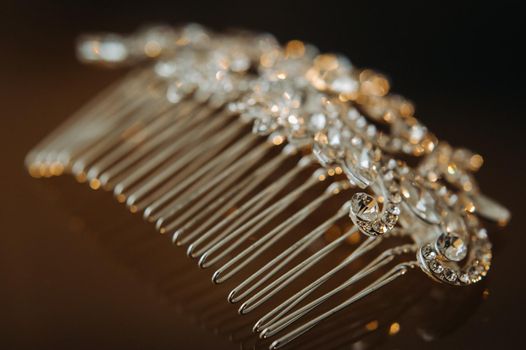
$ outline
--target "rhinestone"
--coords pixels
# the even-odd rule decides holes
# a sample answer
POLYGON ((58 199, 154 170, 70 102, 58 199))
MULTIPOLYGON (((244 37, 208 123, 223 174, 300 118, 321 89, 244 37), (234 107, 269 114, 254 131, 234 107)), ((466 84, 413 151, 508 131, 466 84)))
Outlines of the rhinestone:
POLYGON ((363 143, 363 141, 360 137, 356 136, 354 137, 352 137, 351 142, 352 145, 356 147, 361 147, 363 143))
POLYGON ((179 102, 183 98, 183 94, 178 84, 170 84, 167 89, 166 93, 166 97, 169 102, 174 103, 174 104, 179 102))
POLYGON ((396 168, 397 167, 397 163, 396 160, 392 159, 390 159, 387 164, 387 167, 392 170, 396 168))
POLYGON ((353 164, 352 160, 349 160, 349 157, 346 157, 341 164, 341 166, 349 181, 355 184, 361 188, 365 188, 371 184, 375 180, 376 174, 375 170, 370 170, 361 168, 353 164))
POLYGON ((390 213, 389 212, 385 214, 383 218, 383 222, 387 225, 391 227, 395 225, 396 224, 398 220, 398 216, 390 213))
POLYGON ((372 226, 375 231, 381 234, 387 233, 388 229, 387 225, 380 221, 375 221, 372 226))
POLYGON ((326 116, 322 113, 315 113, 317 114, 313 114, 310 119, 310 126, 314 129, 312 130, 318 131, 324 129, 326 125, 326 116))
POLYGON ((454 270, 447 268, 444 271, 444 275, 445 279, 449 281, 450 282, 454 282, 456 281, 458 276, 456 272, 454 270))
POLYGON ((442 273, 444 271, 444 267, 436 260, 431 260, 429 264, 430 269, 434 272, 438 274, 442 273))
POLYGON ((466 257, 468 248, 466 244, 463 239, 456 235, 443 233, 439 237, 436 244, 438 249, 443 256, 452 261, 460 261, 466 257))
POLYGON ((413 211, 422 219, 434 224, 437 224, 441 222, 440 216, 436 209, 436 201, 428 190, 408 180, 403 180, 401 184, 401 191, 407 202, 413 211))
POLYGON ((367 122, 365 118, 360 116, 356 122, 356 126, 360 129, 363 129, 367 124, 367 122))
POLYGON ((376 126, 371 124, 371 125, 368 126, 366 132, 368 137, 373 137, 375 136, 377 131, 376 126))
POLYGON ((359 112, 356 109, 352 108, 348 111, 347 116, 350 121, 354 121, 358 119, 360 116, 359 112))
POLYGON ((371 231, 372 229, 372 224, 369 222, 362 221, 358 221, 358 225, 365 231, 371 231))
POLYGON ((327 133, 328 138, 328 142, 330 146, 335 147, 339 147, 341 144, 341 136, 340 132, 337 128, 333 127, 330 127, 328 130, 328 135, 327 133))
POLYGON ((488 237, 487 230, 485 228, 481 228, 477 233, 477 237, 480 239, 487 239, 488 237))
POLYGON ((473 266, 469 268, 468 271, 469 278, 471 282, 475 283, 481 280, 481 267, 479 266, 473 266))
POLYGON ((412 144, 417 144, 422 141, 427 131, 425 127, 417 122, 415 119, 403 119, 399 118, 393 123, 392 130, 393 134, 399 137, 401 137, 407 140, 412 144))
POLYGON ((411 143, 416 143, 420 142, 423 138, 426 132, 425 128, 420 125, 416 124, 412 126, 411 127, 409 131, 409 138, 411 143))
POLYGON ((459 278, 461 282, 466 284, 470 282, 470 279, 468 274, 466 273, 462 273, 459 278))
POLYGON ((352 196, 351 203, 351 209, 354 215, 358 218, 367 222, 371 222, 377 219, 379 212, 378 204, 375 198, 365 193, 358 193, 352 196))
POLYGON ((358 84, 355 80, 350 77, 345 76, 341 76, 333 80, 331 84, 330 83, 330 88, 337 93, 350 94, 354 92, 358 89, 358 84))
POLYGON ((390 197, 390 201, 395 204, 399 204, 400 203, 402 199, 399 193, 392 193, 390 197))
POLYGON ((394 215, 400 215, 400 208, 397 206, 392 206, 388 208, 388 212, 394 215))
POLYGON ((124 42, 122 38, 118 36, 110 35, 102 40, 98 45, 98 49, 93 51, 98 52, 101 59, 108 62, 121 62, 125 60, 128 56, 128 51, 124 42))
POLYGON ((169 61, 160 61, 158 62, 157 62, 154 68, 156 73, 157 74, 162 77, 164 77, 164 78, 173 76, 176 72, 176 66, 175 62, 169 61))
POLYGON ((432 245, 426 245, 422 250, 422 256, 427 260, 431 260, 435 258, 437 254, 436 253, 431 246, 432 245))
POLYGON ((313 147, 313 153, 316 157, 320 164, 324 166, 327 166, 333 163, 333 159, 330 158, 323 150, 323 146, 321 146, 317 143, 315 143, 313 147))
POLYGON ((491 263, 492 255, 491 251, 478 251, 476 254, 477 257, 483 265, 488 265, 491 263))
POLYGON ((266 116, 268 117, 262 118, 256 118, 254 121, 253 128, 253 132, 261 135, 265 135, 270 133, 275 130, 277 126, 273 118, 266 116))

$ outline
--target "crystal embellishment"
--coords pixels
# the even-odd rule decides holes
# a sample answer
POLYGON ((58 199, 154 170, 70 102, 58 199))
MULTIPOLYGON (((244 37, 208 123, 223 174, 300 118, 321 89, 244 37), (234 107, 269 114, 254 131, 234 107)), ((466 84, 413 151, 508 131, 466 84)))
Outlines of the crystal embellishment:
POLYGON ((441 254, 451 261, 455 261, 457 262, 462 260, 466 257, 468 249, 467 245, 463 239, 457 235, 453 234, 449 234, 443 233, 439 237, 436 244, 438 249, 441 254))
POLYGON ((354 214, 358 218, 364 221, 371 222, 377 219, 379 213, 379 209, 378 204, 375 198, 365 193, 358 193, 353 196, 352 200, 351 209, 354 214))

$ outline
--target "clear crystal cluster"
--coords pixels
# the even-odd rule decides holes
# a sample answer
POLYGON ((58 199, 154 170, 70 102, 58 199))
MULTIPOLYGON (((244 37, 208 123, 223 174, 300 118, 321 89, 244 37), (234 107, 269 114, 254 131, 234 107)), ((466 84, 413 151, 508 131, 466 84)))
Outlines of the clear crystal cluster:
POLYGON ((365 235, 380 236, 393 230, 396 226, 422 244, 418 256, 422 269, 434 278, 449 284, 464 285, 476 282, 486 274, 491 262, 491 243, 475 214, 499 221, 507 221, 510 213, 481 194, 472 174, 482 166, 482 157, 465 149, 456 149, 438 140, 416 117, 413 104, 400 96, 391 94, 388 80, 383 75, 368 69, 357 69, 345 56, 321 53, 313 46, 294 39, 282 47, 272 36, 244 32, 227 34, 213 33, 198 25, 192 24, 180 28, 156 27, 125 37, 110 34, 85 37, 79 42, 78 53, 83 61, 113 65, 134 63, 154 58, 153 70, 164 83, 167 100, 175 104, 188 97, 217 106, 225 106, 253 124, 253 132, 262 135, 278 132, 291 144, 299 148, 311 149, 321 166, 332 168, 339 167, 351 183, 363 190, 350 197, 350 218, 365 235), (397 158, 408 157, 418 165, 411 167, 397 158))

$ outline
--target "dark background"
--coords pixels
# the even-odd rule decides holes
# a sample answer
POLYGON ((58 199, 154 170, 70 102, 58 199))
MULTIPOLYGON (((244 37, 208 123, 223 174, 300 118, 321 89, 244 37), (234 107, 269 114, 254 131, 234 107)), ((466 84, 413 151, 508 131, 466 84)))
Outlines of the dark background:
MULTIPOLYGON (((524 162, 524 65, 525 25, 524 14, 516 4, 497 1, 484 5, 477 2, 422 2, 418 4, 371 1, 320 2, 298 1, 150 1, 144 2, 78 1, 3 1, 0 5, 0 146, 1 153, 0 262, 0 348, 13 349, 182 349, 191 348, 232 349, 239 348, 178 309, 178 305, 158 293, 158 282, 134 254, 123 253, 119 245, 103 234, 89 232, 77 207, 89 206, 95 213, 100 202, 84 189, 64 199, 57 189, 57 181, 38 181, 30 179, 23 167, 23 157, 31 147, 91 96, 122 73, 82 66, 75 61, 73 46, 76 35, 88 31, 111 31, 128 32, 147 22, 177 23, 195 21, 217 29, 241 27, 273 33, 282 41, 296 38, 311 42, 324 51, 344 52, 358 66, 378 69, 390 76, 395 90, 416 102, 418 117, 440 137, 456 145, 468 147, 484 155, 486 163, 477 178, 485 192, 510 207, 515 217, 507 228, 492 232, 492 239, 496 242, 494 263, 486 285, 489 296, 434 342, 424 344, 428 349, 516 347, 525 340, 521 333, 525 308, 526 283, 523 274, 526 236, 522 227, 524 162)), ((400 335, 378 346, 385 348, 422 348, 422 341, 403 326, 400 335)))

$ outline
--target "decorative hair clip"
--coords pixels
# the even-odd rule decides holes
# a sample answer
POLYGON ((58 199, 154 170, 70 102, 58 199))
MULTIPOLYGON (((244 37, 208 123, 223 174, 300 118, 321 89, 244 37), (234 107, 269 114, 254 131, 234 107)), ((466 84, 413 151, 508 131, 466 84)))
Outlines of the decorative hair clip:
POLYGON ((489 272, 492 256, 491 244, 480 218, 504 224, 511 218, 508 210, 482 194, 472 174, 482 166, 482 157, 465 149, 455 148, 441 141, 416 118, 413 104, 400 96, 391 94, 387 77, 368 69, 358 69, 344 56, 319 53, 315 47, 294 39, 282 47, 271 35, 244 32, 215 33, 194 24, 181 27, 154 27, 126 37, 110 34, 86 36, 79 40, 77 54, 82 62, 112 66, 135 65, 124 79, 109 87, 36 146, 26 157, 27 168, 33 177, 47 177, 69 173, 92 188, 109 190, 134 213, 139 212, 163 234, 170 235, 177 246, 185 246, 189 257, 196 259, 202 268, 216 267, 211 280, 220 284, 236 276, 241 282, 227 295, 230 303, 241 303, 239 313, 249 313, 265 304, 272 306, 253 327, 263 339, 277 335, 270 348, 281 347, 340 310, 347 307, 417 267, 434 280, 456 286, 466 286, 480 281, 489 272), (342 247, 349 250, 345 258, 327 271, 315 270, 319 263, 342 247), (313 247, 335 223, 346 228, 335 240, 313 247), (335 287, 320 294, 322 286, 342 271, 348 276, 335 287), (345 299, 330 308, 323 307, 334 295, 346 294, 345 299), (283 301, 273 303, 276 293, 290 293, 283 301), (328 217, 321 216, 319 208, 335 208, 328 217), (277 250, 276 243, 282 241, 289 242, 285 250, 277 250), (358 244, 353 250, 347 242, 351 239, 358 244), (264 263, 254 266, 257 258, 264 258, 264 263), (359 283, 358 291, 348 288, 359 283), (305 225, 307 218, 317 224, 305 225), (381 253, 371 256, 374 249, 381 253))

